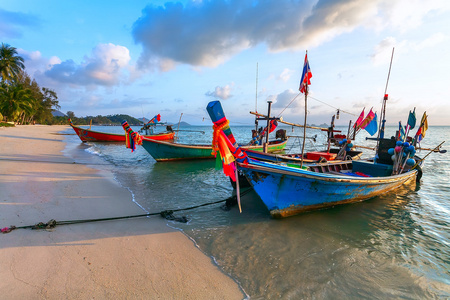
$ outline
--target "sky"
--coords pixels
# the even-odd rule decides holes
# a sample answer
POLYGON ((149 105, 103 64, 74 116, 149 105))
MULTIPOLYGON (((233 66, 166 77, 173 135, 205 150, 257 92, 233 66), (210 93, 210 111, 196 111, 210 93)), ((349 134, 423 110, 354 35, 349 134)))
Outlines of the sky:
POLYGON ((354 122, 363 109, 367 114, 371 108, 380 117, 383 95, 387 92, 386 113, 387 124, 406 123, 410 109, 415 111, 418 120, 426 110, 429 125, 450 125, 450 1, 444 0, 309 0, 276 0, 144 1, 106 1, 0 0, 0 42, 14 47, 25 60, 26 71, 40 86, 55 90, 63 114, 71 110, 78 117, 104 115, 126 114, 139 118, 161 114, 162 121, 174 122, 183 121, 196 125, 212 125, 205 108, 210 101, 220 100, 230 124, 251 125, 255 119, 249 112, 267 113, 268 100, 272 101, 272 115, 282 116, 285 121, 303 124, 305 113, 305 96, 298 91, 306 50, 312 74, 306 105, 308 124, 330 123, 331 117, 339 111, 338 125, 348 125, 350 119, 354 122))

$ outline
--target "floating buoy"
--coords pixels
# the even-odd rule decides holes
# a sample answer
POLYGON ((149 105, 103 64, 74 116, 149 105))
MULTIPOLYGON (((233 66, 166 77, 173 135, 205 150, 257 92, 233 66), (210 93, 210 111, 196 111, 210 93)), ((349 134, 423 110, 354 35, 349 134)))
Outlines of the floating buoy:
POLYGON ((411 158, 409 158, 408 160, 407 158, 406 165, 411 166, 413 166, 415 164, 415 160, 411 158))

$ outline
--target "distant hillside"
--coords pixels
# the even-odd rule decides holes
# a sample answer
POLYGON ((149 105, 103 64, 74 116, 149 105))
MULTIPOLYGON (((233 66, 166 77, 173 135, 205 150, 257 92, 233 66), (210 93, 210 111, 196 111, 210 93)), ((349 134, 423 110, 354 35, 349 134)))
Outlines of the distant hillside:
MULTIPOLYGON (((121 125, 122 121, 125 120, 127 121, 129 125, 133 125, 138 126, 148 122, 150 120, 146 118, 135 118, 128 115, 118 114, 117 115, 97 116, 75 117, 73 116, 71 119, 75 125, 86 125, 90 124, 91 120, 93 125, 121 125)), ((188 122, 180 122, 180 126, 191 126, 188 122)), ((178 126, 178 121, 177 123, 167 122, 166 125, 178 126)), ((67 118, 67 116, 63 114, 63 116, 67 118)))
POLYGON ((309 126, 319 127, 324 128, 328 128, 329 126, 329 125, 325 123, 321 123, 323 124, 317 125, 313 124, 309 126))
POLYGON ((52 115, 55 117, 66 117, 66 114, 65 114, 60 111, 54 110, 53 112, 52 110, 52 115))
MULTIPOLYGON (((150 120, 148 119, 144 117, 145 118, 138 118, 138 120, 142 123, 146 123, 150 120)), ((171 125, 174 126, 174 125, 178 126, 178 121, 177 123, 169 122, 162 122, 167 125, 171 125)), ((180 126, 190 126, 190 124, 186 122, 180 122, 180 126)))
POLYGON ((73 117, 72 120, 75 125, 85 125, 90 124, 91 120, 93 125, 121 125, 122 121, 125 120, 127 121, 129 125, 142 125, 142 121, 136 118, 130 116, 128 115, 118 114, 116 115, 100 116, 100 115, 95 117, 93 116, 88 116, 79 118, 77 117, 73 117))
POLYGON ((138 118, 138 120, 142 123, 146 123, 150 120, 148 119, 144 117, 145 118, 138 118))
MULTIPOLYGON (((192 125, 186 122, 182 121, 181 123, 180 121, 180 126, 190 126, 192 125)), ((178 126, 178 122, 176 123, 168 122, 167 125, 178 126)))

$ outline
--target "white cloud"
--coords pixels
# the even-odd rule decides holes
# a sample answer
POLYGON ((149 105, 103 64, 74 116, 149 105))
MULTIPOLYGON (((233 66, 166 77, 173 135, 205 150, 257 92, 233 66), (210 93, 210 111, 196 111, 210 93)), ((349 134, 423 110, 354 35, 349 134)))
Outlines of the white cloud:
POLYGON ((427 1, 417 0, 398 0, 394 1, 384 0, 379 2, 377 18, 379 19, 378 25, 399 30, 401 33, 419 27, 423 22, 424 16, 433 11, 439 12, 450 9, 448 0, 431 0, 427 1))
POLYGON ((150 5, 145 8, 142 15, 133 25, 133 36, 137 44, 143 45, 139 65, 144 68, 157 68, 167 71, 181 63, 196 66, 215 67, 243 50, 263 44, 272 52, 303 49, 317 46, 332 39, 337 36, 354 30, 360 26, 370 30, 378 31, 384 28, 391 28, 403 31, 419 26, 426 14, 441 9, 447 9, 449 5, 443 0, 420 1, 416 0, 400 0, 396 1, 384 0, 365 1, 359 0, 319 0, 315 2, 300 0, 257 1, 249 0, 231 0, 227 1, 190 1, 184 5, 180 3, 167 3, 163 6, 150 5))
POLYGON ((58 82, 84 86, 91 85, 96 85, 111 86, 118 83, 124 76, 130 60, 129 50, 125 47, 108 43, 110 44, 98 44, 92 51, 91 56, 85 56, 83 61, 80 65, 71 60, 67 60, 59 63, 57 58, 52 58, 51 68, 45 72, 46 76, 58 82))
MULTIPOLYGON (((403 52, 415 51, 417 52, 422 50, 425 48, 433 47, 445 41, 448 37, 441 33, 436 33, 422 41, 417 42, 409 41, 402 41, 398 42, 394 37, 388 37, 383 40, 377 45, 375 47, 374 52, 371 56, 372 62, 376 65, 384 64, 390 60, 392 53, 392 49, 395 48, 394 52, 402 51, 403 52)), ((395 61, 395 54, 394 59, 395 61)))
POLYGON ((283 81, 286 82, 287 82, 294 73, 294 71, 287 68, 286 67, 278 77, 278 79, 283 81))
POLYGON ((442 33, 436 33, 431 36, 423 41, 412 45, 413 49, 417 51, 419 51, 425 48, 433 47, 445 41, 448 37, 442 33))
POLYGON ((272 95, 268 96, 267 101, 271 100, 273 103, 273 107, 278 109, 297 108, 301 106, 301 98, 298 97, 299 93, 298 91, 295 91, 291 89, 288 89, 279 94, 275 95, 272 95))
POLYGON ((371 56, 372 62, 376 65, 384 64, 387 62, 389 62, 392 55, 392 49, 396 47, 397 42, 395 38, 391 37, 388 37, 383 40, 377 45, 375 47, 374 52, 371 56))
POLYGON ((216 86, 214 91, 205 93, 206 96, 209 96, 215 98, 219 98, 223 100, 226 100, 232 97, 231 91, 232 87, 229 85, 223 86, 225 87, 216 86))

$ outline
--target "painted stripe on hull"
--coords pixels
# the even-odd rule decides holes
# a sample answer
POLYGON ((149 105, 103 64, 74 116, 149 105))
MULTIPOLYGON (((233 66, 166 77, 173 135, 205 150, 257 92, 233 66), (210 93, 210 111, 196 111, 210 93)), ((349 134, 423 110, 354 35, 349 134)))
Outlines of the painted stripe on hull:
POLYGON ((213 159, 212 151, 212 147, 208 145, 191 145, 171 143, 159 141, 150 141, 144 138, 142 145, 147 152, 157 161, 183 160, 186 159, 213 159))
MULTIPOLYGON (((190 159, 214 159, 214 156, 212 154, 212 145, 198 145, 180 144, 169 142, 153 140, 143 139, 142 145, 147 152, 157 161, 187 160, 190 159)), ((268 150, 273 152, 282 151, 286 145, 287 141, 283 141, 278 143, 269 145, 268 150)), ((242 146, 242 148, 249 148, 262 151, 262 146, 242 146)))

